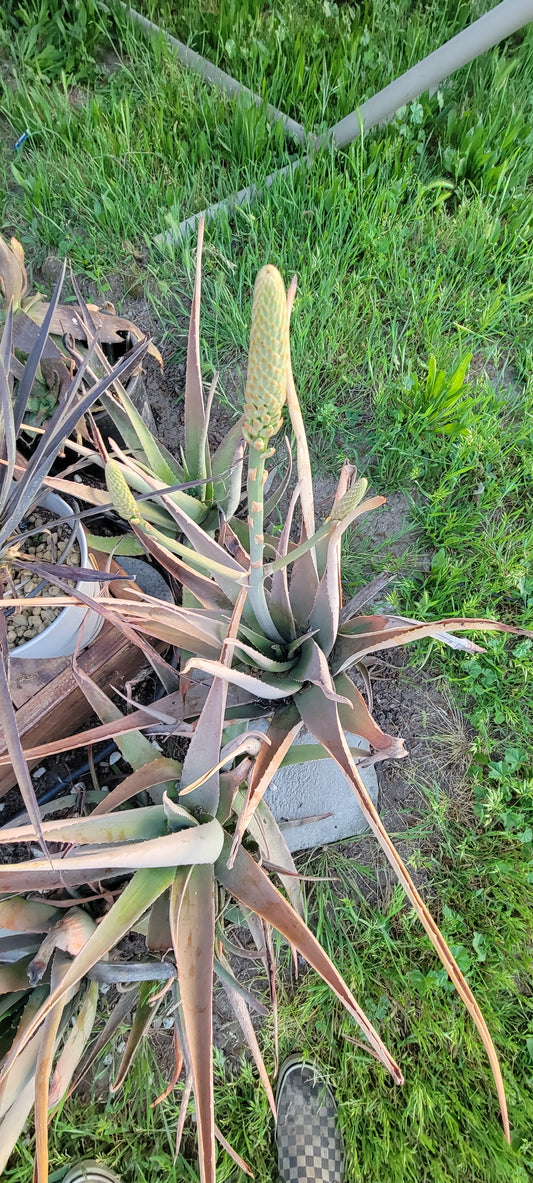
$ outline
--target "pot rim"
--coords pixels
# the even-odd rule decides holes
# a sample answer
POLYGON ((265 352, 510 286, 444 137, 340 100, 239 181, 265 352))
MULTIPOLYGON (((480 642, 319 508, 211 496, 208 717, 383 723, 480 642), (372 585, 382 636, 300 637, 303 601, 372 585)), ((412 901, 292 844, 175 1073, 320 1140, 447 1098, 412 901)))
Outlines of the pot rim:
MULTIPOLYGON (((82 632, 86 616, 92 610, 82 604, 70 604, 64 606, 53 621, 33 637, 11 650, 11 658, 23 660, 25 649, 37 641, 50 635, 54 629, 58 631, 65 621, 68 613, 85 609, 83 619, 80 623, 79 631, 82 632)), ((36 503, 36 507, 41 506, 57 513, 57 517, 75 517, 75 512, 64 498, 52 489, 45 489, 36 503), (53 505, 46 504, 53 501, 53 505), (61 515, 58 511, 61 506, 61 515)), ((75 533, 80 550, 80 566, 87 568, 89 563, 89 557, 86 537, 81 522, 77 521, 75 533)), ((75 590, 92 587, 84 581, 78 581, 75 585, 75 590)), ((95 570, 95 584, 98 585, 98 571, 95 570)))

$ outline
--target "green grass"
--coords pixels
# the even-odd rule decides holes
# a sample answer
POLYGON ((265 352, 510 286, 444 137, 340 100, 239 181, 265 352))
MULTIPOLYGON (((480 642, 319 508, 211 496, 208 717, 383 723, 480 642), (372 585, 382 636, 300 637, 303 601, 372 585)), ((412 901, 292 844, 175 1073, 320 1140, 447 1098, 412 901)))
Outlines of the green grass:
MULTIPOLYGON (((235 375, 244 364, 254 275, 267 258, 300 280, 293 325, 294 370, 318 470, 336 471, 344 454, 354 459, 379 491, 407 493, 417 533, 410 562, 356 535, 345 558, 349 591, 385 565, 397 572, 390 599, 405 615, 481 614, 533 628, 532 433, 532 28, 463 69, 435 94, 410 105, 392 123, 339 154, 325 151, 291 178, 278 181, 254 206, 219 216, 206 233, 202 334, 206 378, 219 367, 228 404, 238 411, 235 375), (427 378, 431 356, 447 377, 441 392, 427 378), (475 361, 455 393, 452 374, 470 353, 475 361)), ((530 981, 533 819, 531 641, 489 641, 487 654, 464 657, 429 645, 412 656, 447 681, 475 730, 463 816, 435 787, 410 839, 410 852, 425 871, 428 895, 480 998, 501 1055, 516 1139, 510 1152, 503 1144, 486 1061, 461 1007, 443 981, 424 937, 396 894, 375 910, 358 894, 354 864, 331 851, 326 862, 341 882, 317 888, 312 904, 320 934, 404 1067, 407 1085, 398 1092, 344 1037, 350 1027, 311 974, 280 1009, 282 1051, 299 1047, 321 1060, 337 1089, 349 1155, 348 1181, 524 1182, 532 1175, 533 1036, 530 981)), ((54 30, 34 43, 9 4, 10 24, 0 36, 2 130, 0 158, 6 177, 0 205, 1 233, 17 233, 35 266, 49 253, 68 254, 80 275, 146 290, 170 361, 184 359, 184 317, 191 289, 194 241, 161 252, 153 243, 159 231, 280 166, 293 149, 259 112, 236 108, 176 65, 161 44, 102 17, 90 24, 91 36, 61 32, 66 6, 54 0, 54 30), (32 135, 15 155, 11 146, 27 125, 32 135)), ((314 130, 331 124, 487 6, 378 1, 356 5, 247 1, 157 6, 158 21, 314 130)), ((121 1096, 104 1106, 66 1105, 53 1135, 53 1169, 73 1155, 102 1153, 128 1180, 196 1179, 196 1167, 171 1163, 177 1101, 150 1112, 144 1060, 121 1096)), ((249 1066, 237 1078, 217 1083, 219 1124, 265 1182, 275 1176, 268 1109, 249 1066)), ((7 1178, 18 1183, 30 1173, 31 1146, 23 1146, 7 1178)), ((221 1155, 220 1180, 232 1177, 229 1161, 221 1155)))
POLYGON ((483 13, 487 6, 482 3, 431 0, 416 6, 416 19, 408 0, 380 3, 365 0, 357 5, 316 0, 272 0, 267 5, 260 0, 231 0, 219 5, 207 0, 179 0, 171 3, 142 0, 137 7, 163 29, 173 33, 249 87, 298 120, 310 131, 330 126, 483 13))

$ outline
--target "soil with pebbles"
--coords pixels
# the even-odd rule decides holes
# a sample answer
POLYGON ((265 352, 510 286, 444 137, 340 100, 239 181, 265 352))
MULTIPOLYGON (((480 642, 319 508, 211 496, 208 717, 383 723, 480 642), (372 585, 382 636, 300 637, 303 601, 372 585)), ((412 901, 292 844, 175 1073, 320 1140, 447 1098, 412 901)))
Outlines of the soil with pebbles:
MULTIPOLYGON (((16 608, 7 613, 6 626, 9 649, 13 650, 38 635, 53 622, 63 609, 63 605, 56 608, 46 604, 40 604, 39 600, 63 595, 62 590, 36 574, 8 567, 3 595, 6 600, 23 597, 29 602, 22 608, 16 608)), ((44 508, 40 508, 25 519, 22 532, 32 531, 30 537, 24 538, 17 544, 16 535, 13 540, 13 548, 21 559, 40 563, 59 564, 78 568, 82 559, 78 541, 71 543, 73 524, 54 525, 55 515, 44 508)))

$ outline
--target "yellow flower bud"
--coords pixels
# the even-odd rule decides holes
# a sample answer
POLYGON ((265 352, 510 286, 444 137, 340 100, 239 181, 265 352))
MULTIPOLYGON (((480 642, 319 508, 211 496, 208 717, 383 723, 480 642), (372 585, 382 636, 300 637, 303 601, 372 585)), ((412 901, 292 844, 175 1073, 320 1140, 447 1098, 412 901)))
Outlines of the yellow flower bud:
POLYGON ((137 521, 141 519, 140 508, 132 494, 120 466, 110 458, 105 465, 105 475, 106 485, 115 510, 126 521, 137 521))
POLYGON ((358 478, 353 485, 339 500, 333 507, 330 517, 333 521, 342 521, 346 517, 358 506, 365 494, 369 482, 364 478, 358 478))
POLYGON ((281 410, 285 401, 289 350, 288 322, 285 290, 282 278, 276 267, 269 264, 261 269, 256 280, 253 303, 247 378, 245 394, 243 433, 248 443, 261 452, 265 450, 268 439, 278 431, 282 420, 281 410))

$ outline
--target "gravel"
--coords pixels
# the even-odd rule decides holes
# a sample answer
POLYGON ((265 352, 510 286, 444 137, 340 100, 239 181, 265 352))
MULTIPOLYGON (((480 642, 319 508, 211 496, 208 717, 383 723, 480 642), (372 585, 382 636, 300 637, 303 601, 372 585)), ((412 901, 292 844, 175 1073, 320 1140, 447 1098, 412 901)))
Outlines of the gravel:
MULTIPOLYGON (((41 576, 25 571, 21 572, 12 568, 8 573, 8 579, 4 587, 4 599, 27 597, 27 604, 7 615, 6 624, 8 644, 11 651, 39 634, 55 620, 63 608, 39 604, 40 599, 61 596, 63 591, 52 584, 46 583, 39 587, 42 582, 41 576)), ((54 526, 54 515, 47 510, 41 509, 29 515, 24 522, 24 532, 35 529, 35 533, 21 541, 17 548, 18 556, 41 563, 61 563, 68 566, 79 567, 81 559, 80 546, 75 541, 64 558, 63 554, 70 541, 73 526, 69 524, 54 526)))

